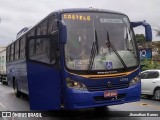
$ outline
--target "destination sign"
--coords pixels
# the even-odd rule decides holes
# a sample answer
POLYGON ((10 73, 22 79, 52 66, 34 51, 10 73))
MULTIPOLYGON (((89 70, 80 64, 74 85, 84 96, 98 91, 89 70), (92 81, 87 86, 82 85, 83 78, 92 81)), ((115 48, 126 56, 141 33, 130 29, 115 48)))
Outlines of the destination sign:
POLYGON ((88 15, 84 15, 76 14, 65 14, 64 13, 63 18, 69 20, 73 20, 86 21, 90 21, 91 19, 92 18, 88 15))

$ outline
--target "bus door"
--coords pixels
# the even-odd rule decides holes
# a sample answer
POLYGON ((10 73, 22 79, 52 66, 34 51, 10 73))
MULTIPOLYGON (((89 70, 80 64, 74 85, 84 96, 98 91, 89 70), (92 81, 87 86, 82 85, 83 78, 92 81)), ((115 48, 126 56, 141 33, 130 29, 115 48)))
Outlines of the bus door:
POLYGON ((61 85, 60 72, 59 63, 58 59, 55 54, 55 50, 54 50, 56 47, 54 43, 54 38, 46 35, 44 36, 45 35, 41 36, 29 37, 27 41, 27 66, 28 86, 29 91, 30 107, 31 110, 56 110, 60 109, 61 103, 60 95, 61 91, 61 85))

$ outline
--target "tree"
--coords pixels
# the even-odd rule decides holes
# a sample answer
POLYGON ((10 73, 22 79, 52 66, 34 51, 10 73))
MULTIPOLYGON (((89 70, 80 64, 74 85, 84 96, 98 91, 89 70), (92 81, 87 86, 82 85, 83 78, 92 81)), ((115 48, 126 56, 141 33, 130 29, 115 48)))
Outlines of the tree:
POLYGON ((135 35, 137 43, 142 43, 146 41, 144 34, 136 34, 136 37, 135 35))
POLYGON ((159 61, 154 61, 150 59, 143 59, 145 60, 141 61, 142 70, 156 69, 160 69, 160 65, 159 61))
POLYGON ((154 30, 156 32, 156 36, 160 37, 160 27, 155 25, 152 26, 155 27, 151 30, 154 30))
MULTIPOLYGON (((157 49, 158 47, 158 52, 160 55, 160 43, 157 43, 156 46, 157 49)), ((160 35, 159 34, 159 36, 160 36, 160 35)))
POLYGON ((160 30, 155 31, 157 32, 156 35, 160 37, 160 30))

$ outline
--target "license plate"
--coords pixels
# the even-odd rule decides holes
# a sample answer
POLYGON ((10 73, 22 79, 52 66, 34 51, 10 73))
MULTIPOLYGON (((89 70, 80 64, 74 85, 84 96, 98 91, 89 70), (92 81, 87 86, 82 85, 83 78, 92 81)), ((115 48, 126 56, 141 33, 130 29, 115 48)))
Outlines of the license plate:
POLYGON ((117 92, 118 91, 104 91, 104 95, 105 99, 107 97, 114 97, 118 95, 117 92))

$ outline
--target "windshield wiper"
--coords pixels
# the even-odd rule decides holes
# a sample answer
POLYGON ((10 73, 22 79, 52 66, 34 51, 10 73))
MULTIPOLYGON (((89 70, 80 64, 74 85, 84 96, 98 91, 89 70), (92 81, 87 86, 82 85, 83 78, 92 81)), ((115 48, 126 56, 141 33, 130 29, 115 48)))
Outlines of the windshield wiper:
POLYGON ((119 59, 122 64, 126 70, 128 68, 125 63, 124 61, 115 48, 110 41, 109 34, 107 31, 107 41, 106 45, 108 48, 110 52, 111 50, 110 49, 114 50, 113 51, 119 59))
POLYGON ((88 73, 91 69, 92 71, 93 62, 94 64, 94 59, 96 55, 98 52, 98 39, 96 29, 95 32, 95 40, 92 44, 92 46, 90 56, 88 68, 87 67, 88 73))

